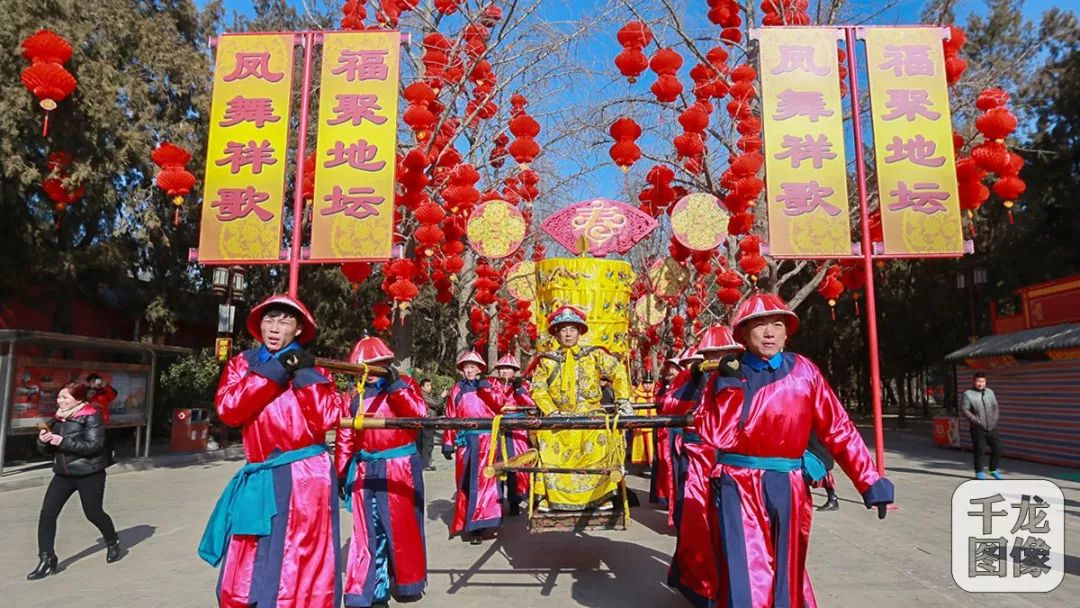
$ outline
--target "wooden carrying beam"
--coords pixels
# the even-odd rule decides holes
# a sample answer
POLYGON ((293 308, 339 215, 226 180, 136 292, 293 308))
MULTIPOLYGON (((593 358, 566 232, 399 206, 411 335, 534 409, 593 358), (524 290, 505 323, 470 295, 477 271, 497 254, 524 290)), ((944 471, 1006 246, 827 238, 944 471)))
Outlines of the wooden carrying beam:
MULTIPOLYGON (((493 423, 493 418, 456 418, 438 417, 416 418, 342 417, 339 423, 339 427, 369 430, 390 429, 414 429, 491 430, 493 423)), ((503 418, 499 426, 504 430, 600 430, 607 429, 611 423, 607 418, 596 416, 548 416, 541 418, 528 417, 522 418, 503 418)), ((613 422, 616 429, 642 429, 692 426, 694 422, 694 415, 680 415, 678 416, 623 416, 613 422)))
POLYGON ((381 366, 361 364, 357 364, 325 358, 316 358, 315 365, 326 369, 333 372, 362 376, 366 374, 370 376, 383 376, 387 374, 387 368, 381 366))

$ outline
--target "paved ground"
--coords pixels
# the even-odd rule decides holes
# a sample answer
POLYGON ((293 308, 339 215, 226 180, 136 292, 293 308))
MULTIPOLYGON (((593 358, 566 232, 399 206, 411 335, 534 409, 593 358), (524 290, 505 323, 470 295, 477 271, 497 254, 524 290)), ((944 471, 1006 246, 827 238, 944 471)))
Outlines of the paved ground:
MULTIPOLYGON (((62 517, 57 547, 65 571, 41 581, 28 582, 23 578, 35 563, 35 525, 43 489, 38 487, 0 493, 0 555, 0 605, 22 608, 45 606, 115 607, 156 606, 204 608, 214 606, 215 571, 195 557, 195 548, 206 517, 220 489, 239 464, 235 461, 167 466, 110 476, 106 503, 131 554, 118 564, 107 565, 95 531, 82 517, 77 501, 69 503, 62 517)), ((970 595, 952 582, 949 566, 950 493, 969 476, 968 455, 929 447, 927 439, 889 433, 887 460, 901 506, 883 522, 864 509, 846 480, 841 483, 842 509, 816 517, 809 564, 820 606, 1020 607, 1077 605, 1080 589, 1080 479, 1076 471, 1006 460, 1004 470, 1014 476, 1051 478, 1065 490, 1067 507, 1066 579, 1054 593, 1042 595, 970 595)), ((635 510, 635 524, 628 532, 582 535, 528 535, 520 519, 511 520, 499 540, 477 547, 445 539, 452 484, 450 467, 440 459, 438 472, 428 473, 429 592, 421 605, 488 607, 685 607, 690 606, 663 584, 674 541, 661 514, 646 508, 635 510)), ((634 478, 632 484, 643 489, 647 482, 634 478)))

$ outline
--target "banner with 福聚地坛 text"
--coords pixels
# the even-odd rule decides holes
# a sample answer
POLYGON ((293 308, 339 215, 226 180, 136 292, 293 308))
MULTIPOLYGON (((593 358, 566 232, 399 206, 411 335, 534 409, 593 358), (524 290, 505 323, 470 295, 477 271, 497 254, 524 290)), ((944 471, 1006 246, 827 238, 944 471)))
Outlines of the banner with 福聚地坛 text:
POLYGON ((295 39, 293 34, 227 34, 218 38, 210 118, 198 257, 200 263, 275 262, 280 258, 282 217, 285 190, 295 39))
POLYGON ((834 28, 802 28, 771 27, 753 30, 752 35, 758 40, 762 114, 764 133, 763 148, 768 209, 770 254, 776 257, 818 257, 851 255, 851 241, 841 94, 837 60, 837 40, 843 36, 841 30, 834 28))
POLYGON ((947 84, 944 68, 942 37, 947 30, 939 27, 899 27, 895 28, 862 28, 856 33, 865 43, 878 185, 885 254, 896 255, 931 254, 963 254, 964 250, 947 84))
POLYGON ((396 32, 344 32, 324 34, 320 87, 310 259, 329 262, 387 260, 391 255, 394 227, 394 190, 401 35, 396 32))

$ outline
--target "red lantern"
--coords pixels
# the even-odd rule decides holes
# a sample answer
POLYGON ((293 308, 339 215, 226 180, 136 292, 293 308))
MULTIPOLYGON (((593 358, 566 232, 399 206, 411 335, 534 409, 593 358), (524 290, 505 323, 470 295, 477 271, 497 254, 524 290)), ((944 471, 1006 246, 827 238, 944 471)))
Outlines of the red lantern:
POLYGON ((1001 174, 1007 172, 1011 164, 1011 159, 1004 144, 998 141, 988 141, 972 148, 971 157, 979 167, 986 171, 1001 174))
POLYGON ((752 281, 756 282, 758 275, 767 267, 767 262, 764 257, 759 254, 752 254, 750 255, 744 255, 740 258, 739 263, 740 268, 750 277, 752 281))
POLYGON ((680 114, 679 121, 684 130, 688 132, 701 133, 708 127, 709 121, 709 114, 699 102, 688 106, 686 110, 680 114))
POLYGON ((1003 140, 1016 130, 1017 126, 1017 118, 1005 107, 996 107, 986 111, 982 116, 976 118, 976 127, 987 139, 994 140, 1003 140))
POLYGON ((981 111, 986 112, 995 108, 1006 106, 1010 98, 1009 94, 1000 88, 992 87, 983 90, 979 95, 976 101, 976 107, 981 111))
POLYGON ((734 235, 739 235, 748 233, 753 226, 755 216, 751 213, 744 212, 732 215, 729 219, 728 226, 728 233, 734 235))
POLYGON ((683 86, 678 77, 673 74, 662 74, 649 89, 660 103, 669 103, 675 101, 682 92, 683 86))
POLYGON ((341 265, 341 272, 355 289, 371 275, 373 268, 372 263, 362 262, 346 262, 341 265))
POLYGON ((648 68, 649 62, 648 58, 641 50, 634 48, 626 48, 615 57, 615 65, 623 76, 626 77, 631 84, 635 83, 638 77, 648 68))
POLYGON ((42 29, 22 41, 23 57, 33 63, 47 63, 62 64, 67 62, 73 54, 72 48, 66 40, 50 30, 42 29))
POLYGON ((626 48, 632 48, 641 49, 647 46, 652 40, 652 34, 647 25, 640 21, 632 21, 625 24, 617 33, 617 39, 620 45, 626 48))
POLYGON ((39 99, 39 106, 46 111, 43 129, 43 136, 47 134, 48 127, 49 113, 57 108, 58 103, 69 96, 75 89, 77 85, 75 78, 62 66, 54 63, 36 63, 23 70, 21 77, 22 83, 33 95, 39 99))
POLYGON ((946 80, 949 85, 952 85, 959 81, 967 67, 967 62, 962 58, 955 56, 945 58, 945 66, 946 80))
POLYGON ((170 198, 175 207, 174 216, 174 225, 178 226, 180 222, 180 208, 183 203, 184 198, 195 184, 196 179, 194 175, 186 170, 186 164, 191 160, 191 154, 184 149, 169 142, 162 142, 151 154, 152 161, 162 169, 156 177, 155 181, 157 186, 164 191, 170 198))

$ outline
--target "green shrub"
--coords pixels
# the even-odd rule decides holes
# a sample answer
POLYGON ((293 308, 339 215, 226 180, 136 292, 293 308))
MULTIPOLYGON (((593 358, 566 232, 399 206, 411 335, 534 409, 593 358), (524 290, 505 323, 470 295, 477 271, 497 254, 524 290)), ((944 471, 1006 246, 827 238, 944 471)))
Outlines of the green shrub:
POLYGON ((167 434, 173 410, 179 408, 205 408, 214 411, 214 403, 215 393, 222 370, 222 364, 215 360, 212 349, 204 349, 180 358, 160 373, 155 398, 153 428, 156 435, 162 436, 167 434))

